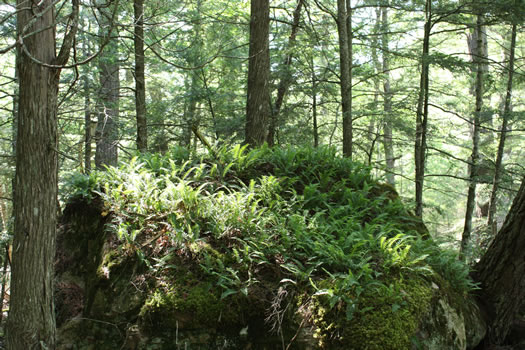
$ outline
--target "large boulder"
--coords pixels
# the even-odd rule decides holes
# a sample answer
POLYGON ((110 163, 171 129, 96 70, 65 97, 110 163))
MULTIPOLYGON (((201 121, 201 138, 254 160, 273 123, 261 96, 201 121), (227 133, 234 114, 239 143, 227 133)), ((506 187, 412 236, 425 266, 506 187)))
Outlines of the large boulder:
MULTIPOLYGON (((56 295, 58 334, 58 349, 331 349, 460 349, 472 349, 483 337, 485 328, 476 305, 465 286, 467 273, 454 257, 443 253, 430 238, 425 226, 406 210, 394 189, 373 181, 367 171, 329 152, 265 151, 252 158, 237 150, 236 160, 215 164, 206 160, 189 169, 187 163, 162 165, 165 160, 132 161, 127 168, 108 172, 93 193, 83 188, 80 196, 72 196, 65 210, 58 237, 56 295)), ((92 185, 97 181, 83 181, 92 185)))

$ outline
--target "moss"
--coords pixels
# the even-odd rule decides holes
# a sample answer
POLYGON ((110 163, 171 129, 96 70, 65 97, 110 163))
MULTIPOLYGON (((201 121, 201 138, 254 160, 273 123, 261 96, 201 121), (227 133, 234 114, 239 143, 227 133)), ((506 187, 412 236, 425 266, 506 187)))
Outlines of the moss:
POLYGON ((386 183, 379 183, 379 182, 374 184, 370 190, 369 194, 369 198, 373 199, 382 196, 384 196, 391 201, 394 201, 399 200, 399 195, 395 188, 395 187, 390 184, 386 183))
POLYGON ((87 295, 85 313, 93 317, 101 317, 111 315, 120 317, 134 309, 138 308, 137 303, 141 304, 142 294, 137 288, 130 288, 130 282, 134 277, 137 272, 139 264, 136 254, 130 251, 124 251, 121 249, 114 249, 109 245, 105 245, 103 249, 102 256, 99 264, 94 273, 87 276, 87 295), (117 295, 113 292, 119 290, 117 295))
POLYGON ((319 340, 319 346, 324 349, 363 349, 374 350, 397 349, 402 350, 411 348, 412 338, 416 332, 424 311, 428 309, 432 296, 432 291, 428 283, 420 278, 414 277, 410 279, 400 279, 393 281, 394 285, 390 290, 399 291, 394 294, 382 292, 375 295, 364 295, 358 299, 358 308, 351 320, 347 320, 345 308, 336 306, 330 311, 321 299, 314 303, 313 321, 317 329, 315 335, 319 340))
POLYGON ((140 259, 138 258, 136 249, 131 247, 115 247, 111 244, 107 244, 101 249, 103 250, 99 265, 97 266, 96 271, 95 278, 101 281, 110 281, 113 285, 123 279, 127 281, 136 273, 142 272, 140 259))
POLYGON ((219 298, 218 293, 210 289, 210 285, 206 283, 199 283, 196 285, 186 285, 179 283, 166 289, 161 287, 156 289, 147 299, 143 305, 139 315, 146 329, 153 330, 160 325, 165 329, 185 328, 189 329, 207 327, 215 328, 219 324, 229 324, 238 322, 238 309, 231 301, 227 303, 219 298))
POLYGON ((486 326, 482 318, 478 307, 472 298, 465 292, 458 292, 447 280, 436 274, 432 278, 433 296, 431 302, 432 305, 420 326, 422 348, 427 349, 440 349, 444 348, 463 349, 466 347, 471 348, 477 345, 485 335, 486 326))
MULTIPOLYGON (((194 255, 202 257, 208 256, 221 261, 225 262, 232 258, 220 252, 207 242, 203 240, 199 240, 199 241, 188 244, 188 248, 194 255)), ((222 247, 225 249, 226 251, 226 247, 222 247)))

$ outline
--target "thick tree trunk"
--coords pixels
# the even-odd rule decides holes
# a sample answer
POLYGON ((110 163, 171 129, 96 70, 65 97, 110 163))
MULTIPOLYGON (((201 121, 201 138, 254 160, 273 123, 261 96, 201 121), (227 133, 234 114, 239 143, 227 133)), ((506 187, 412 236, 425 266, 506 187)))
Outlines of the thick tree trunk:
POLYGON ((389 28, 388 15, 388 6, 389 1, 387 0, 385 6, 381 8, 382 19, 381 20, 382 34, 381 36, 383 56, 383 63, 382 67, 383 73, 383 123, 384 137, 383 141, 386 165, 386 182, 395 187, 395 178, 394 174, 395 168, 395 161, 391 121, 392 115, 392 95, 390 87, 390 80, 389 43, 388 32, 389 28))
POLYGON ((269 45, 269 0, 251 0, 250 30, 249 61, 247 89, 246 123, 245 128, 245 143, 254 146, 262 145, 267 140, 268 126, 268 121, 270 117, 270 104, 269 81, 270 64, 269 45))
POLYGON ((426 154, 426 140, 428 116, 429 78, 428 80, 429 70, 429 64, 428 60, 430 41, 430 35, 432 24, 431 19, 432 13, 431 0, 427 0, 425 8, 426 17, 426 21, 424 29, 423 47, 421 69, 420 88, 418 98, 416 121, 415 159, 415 198, 416 206, 415 213, 417 217, 423 218, 423 195, 426 154))
POLYGON ((96 135, 96 143, 95 164, 97 169, 104 169, 105 166, 116 166, 118 162, 118 134, 119 100, 120 84, 119 73, 118 50, 117 38, 112 36, 113 26, 108 9, 101 9, 100 21, 101 25, 100 31, 103 36, 111 36, 110 40, 99 57, 99 74, 100 84, 99 99, 97 103, 98 109, 97 113, 98 117, 96 135))
POLYGON ((475 267, 473 275, 474 279, 481 284, 480 298, 487 315, 489 326, 485 344, 502 344, 525 299, 525 178, 501 229, 479 262, 475 267))
POLYGON ((66 63, 76 30, 78 15, 78 1, 73 1, 73 12, 68 33, 65 37, 63 46, 58 56, 56 55, 54 2, 50 0, 43 0, 28 7, 27 1, 19 0, 17 4, 17 33, 19 40, 18 54, 19 90, 18 125, 16 149, 16 165, 14 203, 14 231, 10 307, 7 325, 7 349, 12 350, 45 349, 54 349, 56 329, 53 300, 53 285, 57 205, 57 154, 58 144, 57 121, 57 100, 60 69, 52 68, 36 63, 35 59, 45 64, 59 66, 66 63))
POLYGON ((342 104, 343 122, 343 152, 344 156, 351 158, 352 156, 353 137, 352 132, 352 112, 351 89, 351 80, 350 69, 351 61, 349 44, 349 36, 348 29, 352 27, 348 23, 349 19, 349 15, 347 12, 347 5, 345 0, 337 0, 337 24, 339 40, 340 70, 340 83, 342 104))
POLYGON ((476 198, 477 177, 479 158, 480 126, 481 120, 481 113, 483 102, 483 74, 484 76, 483 63, 487 60, 483 57, 482 42, 482 33, 483 29, 482 22, 482 16, 478 14, 477 18, 476 29, 478 41, 476 54, 474 56, 474 60, 476 73, 475 94, 476 101, 473 122, 472 147, 471 162, 469 174, 469 183, 466 207, 465 221, 460 250, 460 258, 465 259, 467 254, 468 247, 472 230, 472 222, 476 198))
POLYGON ((501 179, 503 154, 504 154, 505 144, 509 117, 511 110, 513 79, 514 71, 515 51, 516 41, 517 25, 513 23, 512 27, 508 71, 508 76, 506 94, 504 105, 502 126, 496 159, 494 179, 489 204, 488 221, 488 225, 493 235, 495 235, 497 231, 497 222, 495 219, 497 204, 497 195, 501 179))
POLYGON ((137 134, 137 149, 141 152, 147 152, 147 130, 146 109, 145 70, 144 43, 144 0, 134 0, 134 40, 135 62, 135 81, 136 85, 135 89, 137 134))
POLYGON ((272 110, 267 139, 268 145, 274 146, 276 130, 279 123, 279 117, 285 96, 289 88, 291 81, 291 72, 290 72, 293 56, 293 48, 295 44, 297 33, 299 28, 299 24, 303 2, 305 0, 299 0, 293 14, 293 19, 290 36, 289 36, 287 48, 287 54, 281 66, 282 73, 278 86, 276 100, 272 110))

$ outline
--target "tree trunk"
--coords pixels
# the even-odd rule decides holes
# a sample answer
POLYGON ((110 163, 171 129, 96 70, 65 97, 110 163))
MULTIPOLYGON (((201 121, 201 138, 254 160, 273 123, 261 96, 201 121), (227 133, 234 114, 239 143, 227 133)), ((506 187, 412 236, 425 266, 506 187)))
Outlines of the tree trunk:
POLYGON ((141 152, 147 152, 147 130, 146 109, 145 70, 144 43, 144 0, 134 0, 133 6, 134 8, 134 40, 135 62, 135 81, 136 85, 135 89, 137 134, 137 149, 141 152))
POLYGON ((480 299, 488 317, 488 331, 485 343, 490 344, 502 344, 525 299, 525 177, 519 191, 501 229, 475 268, 473 274, 474 280, 481 284, 480 299))
MULTIPOLYGON (((200 122, 198 115, 198 106, 202 98, 202 87, 199 75, 202 75, 202 70, 194 68, 189 73, 189 86, 185 89, 188 93, 185 104, 184 115, 184 126, 182 143, 184 147, 190 149, 192 146, 195 150, 197 146, 197 142, 192 143, 192 138, 193 134, 192 129, 198 126, 200 122)), ((192 14, 191 21, 193 24, 192 46, 188 53, 186 60, 189 67, 196 67, 201 65, 200 59, 202 55, 203 46, 204 44, 201 35, 201 8, 202 0, 198 0, 196 3, 196 9, 192 14)), ((188 77, 186 80, 186 87, 188 84, 188 77)), ((198 141, 195 137, 194 141, 198 141)))
POLYGON ((347 5, 345 0, 337 0, 337 24, 339 40, 340 72, 340 83, 342 104, 343 122, 343 155, 350 158, 352 157, 352 117, 351 84, 350 67, 351 61, 349 45, 349 37, 348 30, 350 26, 348 25, 349 17, 347 10, 347 5))
POLYGON ((311 61, 312 75, 312 108, 313 128, 313 132, 314 146, 315 148, 319 147, 319 140, 318 119, 317 95, 317 85, 318 87, 317 78, 315 72, 315 68, 313 62, 313 57, 311 61))
POLYGON ((268 126, 268 120, 270 116, 270 104, 269 81, 270 64, 269 45, 269 0, 251 0, 250 30, 249 61, 247 89, 246 123, 245 128, 245 143, 255 147, 261 145, 267 140, 268 126))
MULTIPOLYGON (((84 173, 88 175, 91 171, 92 151, 92 140, 94 136, 94 131, 92 125, 97 123, 92 123, 91 116, 91 101, 90 97, 91 93, 89 77, 89 65, 84 66, 83 79, 84 101, 84 173)), ((89 41, 84 38, 83 44, 84 56, 89 57, 89 53, 90 49, 89 41)))
MULTIPOLYGON (((12 113, 13 119, 11 131, 12 138, 11 143, 11 148, 12 156, 10 166, 13 166, 16 161, 16 144, 18 128, 18 120, 19 98, 19 73, 18 69, 19 63, 19 50, 15 50, 15 79, 14 81, 15 85, 13 93, 12 108, 12 113)), ((11 192, 12 198, 14 198, 15 186, 15 178, 14 174, 11 174, 11 192)))
POLYGON ((394 174, 395 168, 395 160, 393 143, 391 122, 392 114, 392 94, 390 88, 390 80, 389 43, 388 33, 389 28, 388 15, 388 9, 389 1, 387 0, 385 6, 381 8, 382 19, 381 23, 382 31, 381 39, 382 43, 383 59, 383 103, 383 122, 384 138, 383 140, 386 164, 386 182, 395 187, 395 178, 394 174))
MULTIPOLYGON (((488 57, 488 42, 487 38, 486 27, 482 25, 481 31, 476 30, 470 35, 468 37, 467 43, 470 55, 473 63, 477 63, 476 58, 484 58, 488 57)), ((481 126, 484 124, 488 124, 489 128, 493 126, 492 117, 492 113, 488 113, 480 117, 480 147, 487 145, 492 145, 493 141, 493 136, 491 131, 481 126)), ((481 69, 484 73, 488 73, 489 69, 489 65, 488 60, 484 60, 477 69, 481 69)), ((476 96, 476 82, 471 87, 471 92, 474 97, 476 96)), ((472 127, 470 132, 474 133, 474 128, 472 127)), ((490 95, 487 99, 490 100, 490 95)))
POLYGON ((203 68, 201 71, 202 79, 205 91, 206 91, 206 99, 212 119, 213 124, 213 128, 215 132, 215 140, 219 143, 220 137, 217 123, 217 119, 213 105, 212 97, 212 93, 209 88, 205 70, 203 68))
POLYGON ((6 344, 8 350, 54 349, 56 328, 53 299, 53 285, 57 205, 57 154, 58 144, 57 121, 57 103, 60 69, 47 67, 34 61, 59 67, 67 62, 70 50, 76 30, 78 17, 78 0, 73 0, 73 11, 68 24, 69 30, 64 38, 58 58, 56 54, 54 1, 43 0, 29 8, 26 1, 20 0, 17 3, 17 19, 19 88, 19 104, 16 152, 16 165, 14 203, 14 230, 10 308, 7 324, 7 335, 6 344))
POLYGON ((105 166, 116 166, 118 162, 118 130, 120 81, 119 76, 118 47, 117 38, 112 36, 113 30, 113 23, 110 17, 111 15, 107 9, 100 9, 100 20, 101 26, 100 31, 102 37, 109 36, 110 40, 99 57, 99 74, 100 84, 99 99, 97 103, 98 109, 97 113, 98 117, 96 135, 96 143, 95 164, 97 169, 104 169, 105 166))
POLYGON ((346 0, 346 12, 347 18, 346 22, 348 41, 348 82, 349 114, 347 119, 343 119, 343 148, 346 146, 348 157, 351 158, 353 154, 353 101, 352 92, 353 70, 353 40, 352 17, 352 11, 351 0, 346 0))
POLYGON ((497 204, 497 194, 501 180, 502 166, 502 161, 504 152, 509 115, 511 111, 512 93, 513 83, 514 67, 515 53, 516 39, 517 25, 513 23, 512 28, 509 59, 507 89, 504 105, 502 126, 496 159, 494 179, 489 204, 488 221, 488 225, 493 235, 495 235, 497 231, 497 222, 495 219, 497 204))
POLYGON ((378 53, 379 43, 378 36, 381 31, 381 8, 379 5, 375 10, 376 15, 373 35, 371 39, 371 57, 375 75, 373 79, 374 87, 374 95, 372 107, 373 111, 369 121, 367 134, 367 138, 370 143, 370 150, 368 156, 370 165, 373 154, 373 150, 375 145, 377 131, 376 130, 376 116, 379 109, 379 96, 381 95, 380 82, 381 78, 380 77, 382 69, 378 53))
POLYGON ((279 117, 282 105, 286 94, 289 88, 291 81, 291 72, 290 72, 293 56, 293 48, 295 44, 297 33, 299 28, 299 24, 303 2, 305 0, 299 0, 293 14, 293 19, 290 36, 289 37, 287 47, 287 54, 281 66, 282 73, 278 86, 276 99, 271 115, 267 139, 268 145, 273 146, 275 141, 275 135, 277 127, 279 123, 279 117))
POLYGON ((430 41, 430 35, 432 24, 431 20, 432 14, 431 0, 427 0, 425 8, 426 20, 424 30, 423 47, 421 69, 420 88, 418 98, 416 121, 415 159, 415 196, 416 208, 415 213, 417 217, 423 218, 423 194, 425 167, 426 139, 428 116, 428 103, 429 91, 428 93, 429 83, 428 79, 429 71, 429 63, 428 61, 430 41))
POLYGON ((189 96, 186 108, 185 115, 185 120, 186 128, 184 131, 183 142, 185 147, 190 148, 191 146, 192 130, 191 132, 193 126, 198 124, 197 117, 196 119, 197 104, 199 100, 199 96, 200 88, 197 74, 199 73, 195 70, 191 70, 191 79, 189 91, 190 96, 189 96))
POLYGON ((84 173, 89 174, 91 171, 92 147, 91 144, 93 133, 92 134, 91 109, 90 92, 89 83, 88 72, 86 71, 83 78, 84 98, 84 131, 85 135, 84 146, 84 173))
POLYGON ((460 250, 460 258, 465 260, 472 230, 472 221, 476 199, 477 174, 478 170, 481 113, 483 102, 483 76, 484 72, 483 67, 485 60, 483 56, 482 41, 482 16, 478 14, 477 18, 476 29, 478 41, 477 50, 474 59, 476 74, 475 95, 476 101, 473 122, 473 134, 472 138, 473 142, 471 160, 469 175, 469 183, 466 207, 465 221, 460 250))

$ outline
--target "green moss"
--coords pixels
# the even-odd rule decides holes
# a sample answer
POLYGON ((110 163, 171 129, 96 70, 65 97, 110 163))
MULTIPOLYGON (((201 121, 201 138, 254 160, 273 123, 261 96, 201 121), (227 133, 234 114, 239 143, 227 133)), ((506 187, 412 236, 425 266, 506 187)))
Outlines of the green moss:
POLYGON ((383 350, 387 349, 396 350, 402 350, 411 348, 412 337, 416 332, 424 311, 428 309, 432 296, 432 291, 427 282, 417 277, 412 277, 411 279, 394 281, 391 290, 399 291, 399 294, 381 293, 374 295, 363 295, 358 302, 358 309, 351 320, 347 319, 345 309, 342 305, 329 310, 323 300, 314 303, 313 321, 317 329, 315 335, 319 340, 319 346, 324 349, 352 349, 383 350))
POLYGON ((164 329, 169 328, 174 329, 178 328, 185 329, 189 329, 207 327, 215 328, 219 324, 225 324, 238 322, 238 307, 234 306, 231 297, 228 302, 219 298, 218 293, 210 289, 210 284, 204 283, 199 283, 196 285, 189 285, 177 284, 168 288, 157 288, 150 296, 143 305, 140 312, 140 316, 148 329, 153 330, 160 322, 164 329))
POLYGON ((118 314, 125 310, 136 309, 138 304, 143 297, 137 289, 129 290, 130 281, 137 271, 138 261, 135 255, 120 249, 103 252, 100 263, 93 274, 88 275, 86 293, 87 297, 86 302, 85 312, 93 316, 101 317, 108 314, 118 314), (120 291, 117 296, 113 295, 116 290, 120 291))
POLYGON ((102 262, 100 264, 97 269, 97 273, 96 274, 98 278, 104 278, 108 279, 111 271, 114 267, 122 262, 122 254, 114 250, 111 250, 105 254, 102 258, 102 262))
POLYGON ((399 195, 396 190, 395 187, 390 184, 386 183, 379 183, 379 182, 374 184, 370 190, 369 195, 370 198, 373 199, 381 196, 385 196, 387 198, 391 201, 394 201, 399 200, 399 195))

